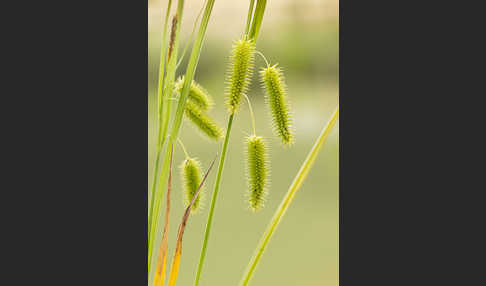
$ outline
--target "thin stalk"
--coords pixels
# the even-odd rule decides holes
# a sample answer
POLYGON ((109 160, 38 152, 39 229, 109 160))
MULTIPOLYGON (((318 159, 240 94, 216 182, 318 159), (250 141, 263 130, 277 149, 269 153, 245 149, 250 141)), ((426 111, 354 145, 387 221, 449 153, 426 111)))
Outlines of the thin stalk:
POLYGON ((176 70, 182 62, 183 59, 191 43, 195 33, 197 26, 198 21, 199 23, 199 19, 203 11, 204 5, 205 4, 207 0, 206 0, 201 8, 195 21, 193 27, 193 29, 189 38, 184 48, 181 56, 176 65, 176 70))
POLYGON ((269 63, 266 58, 263 54, 264 53, 258 52, 260 51, 255 51, 256 53, 262 57, 265 62, 267 66, 267 69, 269 67, 269 63))
POLYGON ((178 277, 179 271, 180 262, 182 253, 182 241, 184 232, 193 206, 200 193, 201 189, 209 174, 213 167, 217 157, 216 155, 201 182, 190 203, 187 207, 183 216, 181 224, 179 226, 175 251, 169 279, 169 286, 176 286, 176 282, 178 277))
POLYGON ((233 113, 229 118, 226 133, 221 155, 218 167, 218 171, 215 184, 214 190, 212 196, 208 219, 205 230, 204 241, 201 251, 199 263, 196 276, 195 282, 195 286, 199 285, 200 278, 202 271, 202 267, 204 263, 207 247, 207 242, 209 238, 211 230, 213 216, 220 184, 224 167, 224 166, 229 139, 234 117, 233 113))
MULTIPOLYGON (((159 214, 160 202, 162 198, 160 185, 166 181, 169 168, 168 164, 170 159, 169 152, 164 152, 164 160, 162 164, 161 176, 159 180, 159 188, 156 189, 156 193, 153 208, 153 213, 154 219, 152 220, 152 224, 148 226, 152 235, 149 236, 148 253, 148 264, 149 276, 153 271, 152 266, 153 258, 157 256, 153 252, 155 239, 160 231, 156 232, 158 229, 159 214)), ((169 138, 168 145, 169 146, 174 144, 174 141, 169 138)))
POLYGON ((168 6, 166 12, 162 33, 162 37, 161 48, 159 68, 158 83, 157 97, 158 99, 158 115, 159 121, 161 115, 163 102, 162 101, 162 94, 163 80, 165 72, 166 57, 167 39, 167 32, 168 20, 170 12, 172 1, 173 0, 169 0, 168 2, 168 6))
POLYGON ((247 21, 245 31, 245 35, 248 35, 250 27, 252 15, 254 8, 254 4, 255 0, 251 0, 250 3, 247 19, 247 21))
POLYGON ((250 115, 253 129, 253 135, 257 136, 256 135, 256 127, 254 115, 250 100, 249 99, 247 95, 246 94, 244 95, 248 103, 250 115))
POLYGON ((254 13, 252 18, 251 27, 249 31, 249 39, 257 39, 263 19, 263 17, 266 5, 267 0, 257 0, 257 2, 254 13))
MULTIPOLYGON (((219 165, 218 167, 218 171, 214 189, 212 195, 211 203, 206 226, 203 243, 201 250, 199 262, 194 284, 195 286, 199 286, 203 266, 206 254, 207 246, 209 239, 216 202, 225 162, 229 139, 234 117, 234 113, 229 116, 227 128, 219 165)), ((246 29, 245 34, 248 39, 252 39, 256 41, 261 24, 266 4, 266 0, 257 0, 256 8, 253 11, 254 0, 251 0, 248 15, 253 20, 247 19, 247 25, 252 27, 246 29)))
POLYGON ((166 140, 165 139, 167 135, 170 117, 171 117, 172 101, 168 101, 172 98, 173 88, 174 90, 175 75, 177 67, 176 65, 177 61, 179 48, 180 30, 182 21, 184 4, 184 0, 179 0, 177 10, 175 15, 172 21, 172 26, 171 37, 167 54, 167 69, 166 76, 164 82, 164 100, 169 102, 164 102, 163 117, 163 121, 162 140, 166 140))
POLYGON ((161 246, 160 248, 159 259, 157 263, 157 268, 153 285, 156 286, 163 286, 166 274, 167 257, 168 241, 168 233, 170 209, 170 202, 172 182, 172 173, 173 153, 175 147, 171 146, 171 155, 170 162, 168 183, 166 201, 165 223, 163 233, 161 246))
MULTIPOLYGON (((159 123, 158 133, 157 137, 156 154, 156 159, 155 159, 152 184, 150 200, 148 218, 148 225, 150 226, 152 221, 152 217, 151 213, 153 202, 155 197, 155 193, 157 182, 160 157, 161 149, 162 149, 160 145, 161 139, 160 139, 162 132, 162 124, 159 123)), ((150 236, 150 228, 148 228, 148 236, 150 236)))
MULTIPOLYGON (((164 145, 166 139, 172 104, 172 101, 168 101, 172 96, 172 92, 175 79, 175 67, 177 58, 180 34, 181 21, 183 14, 184 0, 178 0, 178 3, 175 16, 172 19, 172 27, 170 35, 170 42, 167 51, 167 67, 164 80, 164 87, 162 97, 162 110, 160 116, 160 121, 162 126, 160 138, 161 138, 161 143, 158 156, 160 156, 160 152, 164 145)), ((162 200, 163 192, 162 190, 164 182, 159 181, 158 188, 155 188, 155 192, 152 193, 151 203, 149 207, 149 213, 148 236, 149 240, 148 251, 148 266, 150 271, 152 257, 152 251, 154 239, 154 229, 153 225, 158 223, 159 215, 160 201, 162 200)), ((175 142, 171 142, 166 146, 172 146, 175 142)), ((166 151, 166 157, 170 153, 168 149, 166 151)), ((161 170, 167 172, 167 166, 161 170)))
MULTIPOLYGON (((169 137, 167 145, 171 146, 178 137, 183 117, 186 101, 188 97, 191 83, 194 77, 206 32, 209 21, 215 0, 208 0, 206 6, 200 26, 199 31, 190 56, 186 71, 184 84, 180 96, 176 112, 169 137)), ((149 281, 153 275, 153 262, 155 255, 152 255, 152 251, 154 250, 153 246, 155 238, 160 236, 160 231, 155 232, 161 227, 158 223, 160 214, 159 212, 161 197, 160 195, 155 198, 154 205, 154 210, 153 214, 156 216, 150 227, 153 235, 149 237, 149 281)), ((159 184, 159 187, 162 183, 167 181, 169 160, 170 159, 169 152, 165 152, 164 157, 159 184)), ((156 190, 160 194, 161 192, 161 187, 156 190)))
MULTIPOLYGON (((168 20, 171 8, 172 0, 169 0, 164 21, 164 24, 162 32, 162 38, 160 58, 159 68, 158 83, 157 97, 158 107, 157 113, 158 125, 159 126, 157 134, 156 151, 156 158, 154 167, 152 184, 150 196, 151 196, 149 208, 148 221, 148 225, 151 225, 152 221, 152 217, 151 213, 154 197, 156 187, 157 183, 160 155, 163 144, 162 133, 162 124, 161 115, 163 102, 162 97, 162 91, 163 81, 165 70, 165 58, 167 42, 167 30, 168 20)), ((150 228, 148 228, 148 236, 150 236, 150 228)))
POLYGON ((264 234, 248 267, 240 283, 241 286, 247 286, 266 247, 291 203, 293 200, 296 193, 300 188, 307 176, 331 131, 338 118, 339 110, 339 106, 334 112, 330 120, 324 127, 322 131, 296 176, 283 200, 274 215, 264 234))
POLYGON ((183 150, 184 154, 185 154, 186 158, 190 158, 190 156, 189 156, 187 151, 182 141, 178 138, 179 139, 177 139, 180 145, 183 150))

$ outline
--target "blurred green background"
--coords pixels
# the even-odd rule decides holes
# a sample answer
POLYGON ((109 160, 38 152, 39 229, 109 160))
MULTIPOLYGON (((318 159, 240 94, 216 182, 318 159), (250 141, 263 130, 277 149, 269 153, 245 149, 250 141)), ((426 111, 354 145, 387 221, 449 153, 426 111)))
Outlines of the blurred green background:
MULTIPOLYGON (((265 136, 270 147, 271 169, 271 185, 265 208, 256 214, 248 212, 245 197, 246 187, 244 163, 244 138, 252 129, 247 105, 243 105, 234 122, 222 183, 216 208, 212 232, 201 282, 205 286, 218 286, 237 285, 266 227, 321 130, 338 104, 338 0, 280 0, 268 1, 261 32, 256 46, 272 64, 279 63, 284 69, 293 111, 296 142, 291 148, 282 148, 279 141, 272 133, 269 114, 263 99, 263 93, 255 73, 249 95, 255 112, 258 135, 265 136)), ((338 136, 339 128, 337 124, 327 141, 306 181, 300 189, 262 259, 252 281, 252 286, 275 285, 287 286, 302 285, 338 285, 338 235, 339 231, 338 184, 338 136)), ((216 1, 195 77, 214 97, 216 105, 210 115, 226 128, 227 116, 224 104, 224 85, 225 73, 232 41, 238 39, 244 30, 249 1, 245 0, 216 1)), ((149 52, 148 67, 149 105, 148 109, 149 143, 149 183, 153 166, 155 145, 155 97, 163 16, 168 1, 149 0, 149 52)), ((204 210, 191 217, 184 236, 183 253, 178 284, 182 286, 193 285, 216 172, 216 167, 207 180, 204 210)), ((205 170, 216 153, 220 151, 222 142, 214 143, 200 136, 190 122, 184 121, 180 136, 191 156, 199 157, 205 170)), ((181 181, 178 168, 174 177, 170 235, 170 260, 172 256, 177 231, 183 212, 181 181)), ((187 42, 196 17, 204 1, 200 0, 186 1, 186 7, 182 21, 182 48, 187 42)), ((183 159, 182 150, 177 146, 174 161, 177 168, 183 159)), ((257 70, 265 64, 260 57, 256 57, 255 66, 257 70)), ((177 72, 185 72, 188 54, 177 72)))

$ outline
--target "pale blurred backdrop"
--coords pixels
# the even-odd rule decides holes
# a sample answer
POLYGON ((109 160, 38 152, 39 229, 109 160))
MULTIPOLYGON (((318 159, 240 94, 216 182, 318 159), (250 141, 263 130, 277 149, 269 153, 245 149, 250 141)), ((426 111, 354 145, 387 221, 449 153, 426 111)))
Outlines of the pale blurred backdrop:
MULTIPOLYGON (((255 73, 249 94, 255 113, 258 135, 265 136, 270 147, 271 169, 271 186, 265 208, 256 214, 248 211, 245 199, 244 138, 251 130, 248 108, 245 103, 236 117, 230 140, 230 144, 201 282, 202 286, 222 286, 237 285, 268 223, 321 130, 338 104, 338 48, 338 0, 268 0, 257 47, 272 64, 279 63, 284 69, 294 116, 296 143, 292 148, 282 148, 271 130, 268 111, 263 99, 263 93, 255 73)), ((338 285, 339 222, 338 193, 338 140, 339 128, 337 123, 307 179, 298 193, 264 255, 252 281, 252 286, 338 285)), ((210 115, 226 128, 227 116, 224 104, 224 78, 232 41, 238 39, 244 30, 250 0, 216 0, 195 78, 215 99, 216 105, 210 115)), ((167 1, 149 0, 148 22, 149 32, 149 57, 148 61, 149 81, 149 177, 153 167, 155 132, 155 96, 160 48, 160 34, 167 1)), ((205 190, 207 194, 203 211, 191 217, 184 238, 183 252, 178 285, 183 286, 193 285, 216 172, 216 167, 208 179, 205 190)), ((180 136, 191 156, 199 157, 205 170, 216 153, 220 151, 222 142, 214 143, 202 138, 188 122, 184 122, 180 136)), ((175 243, 177 228, 183 213, 181 182, 178 168, 174 177, 170 235, 170 260, 175 243)), ((186 7, 182 21, 182 49, 188 40, 196 17, 204 3, 204 0, 186 0, 186 7)), ((183 159, 182 150, 177 146, 174 160, 177 167, 183 159)), ((256 57, 255 70, 259 70, 265 64, 260 57, 256 57)), ((183 73, 186 67, 189 50, 178 72, 183 73)))

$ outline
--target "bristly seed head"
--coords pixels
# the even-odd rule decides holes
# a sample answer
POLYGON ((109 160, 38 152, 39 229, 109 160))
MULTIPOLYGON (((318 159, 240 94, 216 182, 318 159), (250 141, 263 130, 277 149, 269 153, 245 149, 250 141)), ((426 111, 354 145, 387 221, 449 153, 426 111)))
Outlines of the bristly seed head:
MULTIPOLYGON (((214 103, 213 99, 209 93, 199 84, 193 80, 191 84, 188 99, 198 106, 202 111, 209 111, 213 107, 214 103)), ((179 94, 181 93, 184 83, 184 76, 178 78, 177 82, 175 84, 175 91, 179 94)))
MULTIPOLYGON (((195 158, 186 158, 181 165, 181 173, 183 182, 184 190, 184 206, 187 208, 192 200, 202 180, 201 167, 199 161, 195 158)), ((202 189, 199 194, 194 203, 191 209, 191 213, 197 212, 202 206, 203 193, 204 189, 202 189)))
POLYGON ((226 102, 229 114, 234 114, 238 109, 242 97, 247 92, 250 82, 253 70, 253 66, 255 50, 254 40, 249 40, 241 39, 237 41, 233 46, 231 58, 231 63, 229 67, 227 78, 226 97, 226 102))
POLYGON ((249 208, 254 211, 258 211, 264 206, 264 202, 267 192, 268 179, 269 169, 265 145, 265 143, 262 137, 254 135, 246 138, 246 153, 247 157, 246 164, 247 176, 249 208))
POLYGON ((197 105, 190 101, 187 101, 185 107, 185 115, 198 129, 209 138, 217 141, 223 137, 223 131, 221 127, 211 118, 200 109, 197 105))
POLYGON ((262 84, 266 91, 266 95, 265 97, 267 104, 270 108, 272 116, 273 127, 274 133, 280 137, 283 143, 283 144, 290 145, 294 142, 292 124, 292 118, 284 77, 281 69, 275 65, 262 69, 260 72, 261 80, 262 84))

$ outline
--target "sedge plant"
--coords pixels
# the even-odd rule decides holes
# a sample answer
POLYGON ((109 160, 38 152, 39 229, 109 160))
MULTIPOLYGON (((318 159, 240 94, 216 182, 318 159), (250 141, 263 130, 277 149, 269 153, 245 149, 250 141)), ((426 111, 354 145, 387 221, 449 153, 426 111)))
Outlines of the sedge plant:
MULTIPOLYGON (((216 141, 224 138, 211 200, 194 284, 198 286, 200 282, 222 177, 233 123, 241 105, 246 101, 249 109, 253 133, 245 138, 247 193, 249 209, 256 212, 264 206, 265 198, 269 188, 270 163, 268 153, 269 148, 266 139, 257 135, 255 119, 248 92, 253 72, 256 53, 262 57, 267 65, 259 71, 262 87, 265 91, 265 99, 271 118, 274 133, 280 140, 283 146, 291 146, 295 141, 292 123, 292 115, 288 93, 284 78, 283 71, 277 64, 271 66, 261 51, 256 50, 256 43, 262 23, 267 0, 251 0, 244 35, 235 41, 232 49, 226 84, 226 108, 228 112, 227 128, 223 129, 209 114, 215 104, 212 97, 194 78, 207 28, 215 0, 205 0, 204 11, 188 62, 185 74, 176 80, 175 74, 190 43, 187 43, 181 57, 178 58, 180 32, 185 0, 178 0, 175 14, 170 18, 172 1, 169 0, 162 31, 162 43, 157 91, 157 101, 158 105, 156 155, 149 202, 148 223, 148 275, 149 285, 160 286, 165 285, 167 267, 168 232, 172 178, 172 162, 175 144, 179 143, 186 157, 180 166, 184 193, 185 211, 178 232, 175 252, 167 279, 169 286, 176 286, 182 252, 182 238, 190 214, 201 211, 204 189, 203 185, 215 162, 215 159, 202 177, 201 161, 189 155, 179 136, 183 118, 187 119, 204 138, 216 141), (162 232, 162 218, 164 214, 161 208, 165 186, 167 186, 165 221, 162 232), (175 116, 171 115, 174 102, 177 102, 175 116), (171 26, 168 30, 169 17, 171 26)), ((338 116, 338 109, 322 132, 301 168, 269 225, 241 281, 241 285, 248 285, 261 257, 283 216, 306 177, 338 116)), ((195 22, 192 38, 201 12, 195 22)))
POLYGON ((212 223, 222 177, 232 127, 236 112, 241 101, 241 97, 245 95, 246 89, 248 88, 249 80, 253 66, 254 51, 255 45, 263 19, 266 4, 266 0, 257 0, 255 6, 255 0, 250 1, 248 16, 245 31, 243 38, 237 41, 233 49, 232 62, 229 71, 229 88, 227 88, 227 103, 229 114, 227 126, 216 176, 216 180, 213 191, 210 204, 208 217, 205 229, 203 241, 197 270, 194 285, 199 286, 206 255, 208 242, 211 232, 212 223))
MULTIPOLYGON (((163 104, 166 108, 160 117, 165 119, 159 121, 159 132, 157 146, 158 150, 162 149, 162 137, 166 146, 173 146, 178 137, 185 109, 186 102, 189 95, 190 87, 193 80, 208 25, 215 0, 207 0, 205 6, 203 15, 189 59, 186 70, 184 83, 181 90, 175 115, 169 132, 164 126, 168 126, 168 122, 170 118, 170 104, 163 104), (165 134, 168 134, 166 139, 165 134)), ((167 182, 169 171, 170 152, 165 151, 163 155, 162 166, 157 188, 157 181, 153 182, 148 217, 148 271, 149 283, 153 281, 155 266, 155 258, 157 255, 155 244, 160 241, 161 231, 160 232, 161 225, 159 222, 162 215, 160 211, 160 206, 163 195, 163 185, 167 182)), ((184 5, 184 0, 179 0, 175 18, 178 19, 175 30, 174 41, 168 45, 173 45, 171 53, 172 58, 167 61, 167 69, 164 81, 171 80, 175 81, 176 58, 178 46, 177 44, 180 31, 180 24, 182 17, 184 5), (172 59, 174 63, 169 62, 172 59)), ((174 88, 174 84, 167 84, 163 98, 169 98, 174 88)), ((158 177, 158 168, 154 167, 154 177, 158 177)), ((158 166, 160 159, 156 158, 155 166, 158 166)), ((156 156, 157 158, 161 155, 160 150, 156 156)), ((159 76, 159 82, 163 79, 159 76)))
POLYGON ((337 108, 326 125, 323 128, 320 134, 302 165, 283 199, 266 229, 244 274, 240 282, 240 286, 244 286, 248 285, 268 245, 275 232, 293 200, 297 192, 301 187, 304 181, 307 177, 315 161, 338 118, 339 114, 339 108, 337 108))

